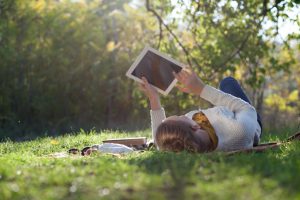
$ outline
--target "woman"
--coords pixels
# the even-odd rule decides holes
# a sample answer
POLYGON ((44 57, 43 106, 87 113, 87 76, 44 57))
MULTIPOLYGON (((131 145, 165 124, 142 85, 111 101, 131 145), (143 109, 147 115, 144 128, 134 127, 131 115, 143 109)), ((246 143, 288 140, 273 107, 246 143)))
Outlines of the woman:
POLYGON ((148 82, 144 77, 141 88, 150 100, 151 113, 152 134, 155 144, 159 150, 170 151, 176 152, 186 150, 190 152, 195 152, 226 151, 236 150, 250 148, 258 144, 261 133, 261 122, 259 116, 256 112, 255 108, 251 106, 247 97, 235 79, 231 77, 225 78, 220 85, 220 90, 204 84, 194 71, 189 68, 186 68, 177 74, 173 73, 175 77, 182 85, 177 87, 183 92, 193 94, 212 103, 215 107, 203 110, 195 110, 190 112, 185 115, 177 116, 171 116, 166 118, 164 110, 160 102, 160 98, 157 92, 148 82))

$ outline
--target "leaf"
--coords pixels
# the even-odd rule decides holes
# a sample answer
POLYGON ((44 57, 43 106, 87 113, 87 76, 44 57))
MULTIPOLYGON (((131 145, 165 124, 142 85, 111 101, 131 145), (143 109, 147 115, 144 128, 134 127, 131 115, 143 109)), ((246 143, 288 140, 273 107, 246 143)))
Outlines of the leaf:
POLYGON ((106 46, 106 50, 109 52, 112 52, 115 48, 115 43, 113 41, 109 41, 111 42, 108 42, 106 46))
POLYGON ((52 140, 51 139, 50 144, 55 145, 59 144, 60 143, 56 140, 52 140))
POLYGON ((289 94, 288 99, 290 101, 298 101, 298 92, 299 94, 298 90, 295 90, 293 91, 289 94))

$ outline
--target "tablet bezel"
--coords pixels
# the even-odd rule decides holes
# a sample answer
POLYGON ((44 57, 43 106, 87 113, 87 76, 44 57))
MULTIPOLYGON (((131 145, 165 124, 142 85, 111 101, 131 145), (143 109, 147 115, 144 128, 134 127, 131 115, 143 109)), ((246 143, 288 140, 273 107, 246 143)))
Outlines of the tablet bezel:
MULTIPOLYGON (((135 61, 131 66, 126 73, 126 76, 140 83, 143 83, 142 79, 139 78, 131 74, 138 65, 146 54, 149 51, 167 60, 167 61, 172 63, 182 68, 183 70, 184 66, 184 65, 165 54, 160 52, 159 51, 155 49, 150 47, 151 46, 146 46, 139 55, 135 61)), ((177 82, 177 80, 174 76, 174 80, 171 83, 167 88, 166 90, 163 90, 151 84, 157 91, 166 96, 170 92, 177 82)))

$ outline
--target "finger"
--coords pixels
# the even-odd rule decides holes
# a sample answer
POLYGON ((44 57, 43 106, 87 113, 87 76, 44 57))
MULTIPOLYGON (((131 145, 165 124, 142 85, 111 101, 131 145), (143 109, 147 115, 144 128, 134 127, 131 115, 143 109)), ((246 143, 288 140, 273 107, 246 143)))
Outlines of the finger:
POLYGON ((194 71, 190 66, 186 66, 183 71, 188 74, 192 74, 194 71))
POLYGON ((144 84, 140 83, 138 84, 139 88, 144 88, 144 84))
POLYGON ((146 85, 143 83, 143 79, 142 82, 137 82, 138 85, 146 85))
POLYGON ((192 72, 194 70, 190 67, 192 66, 187 65, 183 68, 185 71, 192 72))
POLYGON ((143 84, 139 84, 139 89, 144 92, 146 92, 145 86, 143 84))
POLYGON ((179 85, 176 85, 177 88, 181 91, 185 93, 189 93, 189 90, 186 88, 179 85))
POLYGON ((147 79, 145 78, 147 77, 142 77, 142 80, 144 84, 146 90, 147 89, 149 88, 149 83, 147 79))
POLYGON ((146 84, 148 82, 146 78, 144 76, 141 78, 144 84, 146 84))
POLYGON ((155 94, 156 91, 154 87, 152 87, 154 86, 150 84, 144 76, 145 84, 145 89, 147 92, 148 93, 153 93, 154 92, 155 94))
POLYGON ((180 72, 176 74, 177 81, 178 79, 181 83, 182 82, 184 78, 181 70, 180 72))
POLYGON ((180 81, 181 83, 185 85, 185 84, 188 79, 190 75, 188 73, 184 72, 182 72, 181 75, 180 79, 181 77, 180 81))
POLYGON ((184 70, 182 70, 181 75, 182 79, 186 79, 190 74, 188 71, 184 70))
POLYGON ((185 93, 189 93, 189 90, 185 88, 179 86, 175 86, 182 92, 185 93))
POLYGON ((146 77, 142 77, 143 80, 146 86, 149 85, 150 85, 146 77))
POLYGON ((172 71, 172 73, 177 80, 178 78, 178 73, 177 73, 174 71, 172 71))
POLYGON ((145 85, 145 89, 150 90, 151 90, 151 86, 148 81, 145 77, 141 78, 143 79, 145 85))
POLYGON ((139 83, 140 87, 144 89, 145 91, 147 89, 147 85, 146 87, 147 82, 145 83, 139 83))

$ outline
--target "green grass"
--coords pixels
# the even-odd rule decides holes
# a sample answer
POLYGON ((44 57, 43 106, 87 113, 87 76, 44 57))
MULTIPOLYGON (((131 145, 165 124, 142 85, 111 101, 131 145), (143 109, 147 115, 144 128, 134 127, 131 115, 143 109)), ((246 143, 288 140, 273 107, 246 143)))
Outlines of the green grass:
MULTIPOLYGON (((101 133, 92 132, 88 133, 82 131, 75 135, 67 135, 55 138, 47 137, 25 142, 14 142, 8 141, 0 143, 0 199, 127 199, 300 199, 300 142, 295 142, 283 146, 279 149, 255 154, 240 154, 229 156, 223 153, 196 154, 182 153, 170 153, 154 151, 137 152, 132 154, 119 157, 105 154, 97 154, 87 157, 52 158, 47 156, 51 153, 65 151, 72 147, 80 148, 101 142, 103 139, 115 137, 140 136, 149 136, 150 132, 119 133, 106 131, 101 133)), ((285 137, 289 133, 285 133, 278 136, 265 134, 263 140, 277 140, 285 137)))

